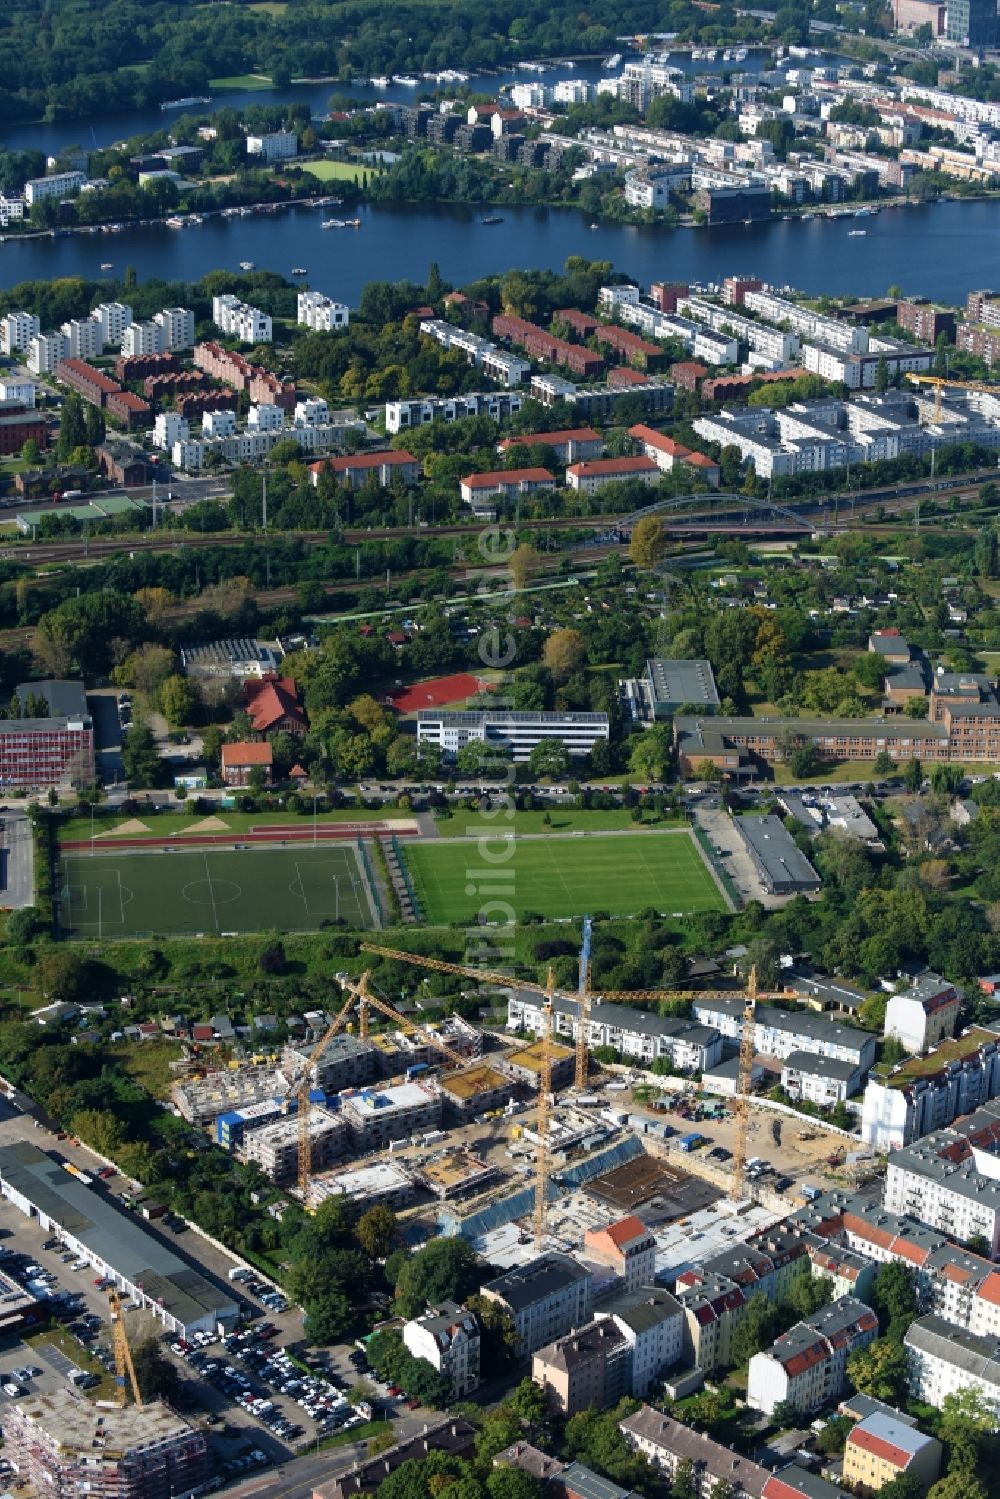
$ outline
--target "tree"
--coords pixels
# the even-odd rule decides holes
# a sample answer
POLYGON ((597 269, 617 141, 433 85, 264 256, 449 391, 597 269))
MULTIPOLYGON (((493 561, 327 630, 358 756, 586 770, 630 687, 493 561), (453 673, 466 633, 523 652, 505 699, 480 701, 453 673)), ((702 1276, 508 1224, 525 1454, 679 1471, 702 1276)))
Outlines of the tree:
POLYGON ((355 1234, 361 1246, 372 1260, 381 1260, 387 1257, 398 1235, 399 1227, 396 1215, 384 1205, 376 1204, 360 1217, 355 1228, 355 1234))
POLYGON ((857 1351, 847 1360, 847 1375, 857 1391, 890 1403, 894 1403, 905 1393, 907 1373, 907 1361, 905 1349, 901 1343, 887 1337, 881 1337, 865 1349, 857 1351))
POLYGON ((21 451, 21 458, 25 465, 29 467, 36 467, 39 463, 41 459, 41 452, 37 441, 33 438, 29 438, 23 443, 21 451))
POLYGON ((541 1499, 541 1484, 535 1476, 520 1468, 505 1465, 490 1472, 486 1479, 486 1488, 490 1499, 541 1499))
POLYGON ((148 1403, 161 1398, 175 1404, 180 1386, 179 1373, 176 1364, 165 1356, 159 1339, 153 1334, 132 1345, 131 1353, 136 1377, 144 1402, 148 1403))
POLYGON ((753 1356, 772 1343, 777 1332, 778 1317, 776 1309, 761 1292, 756 1292, 749 1301, 744 1317, 734 1330, 731 1337, 731 1354, 733 1362, 737 1364, 748 1363, 753 1356))
POLYGON ((843 1452, 847 1438, 855 1424, 854 1418, 845 1416, 835 1416, 828 1418, 823 1429, 818 1435, 816 1441, 817 1449, 825 1456, 836 1456, 843 1452))
POLYGON ((987 1491, 974 1475, 963 1470, 959 1470, 954 1473, 950 1472, 931 1487, 927 1495, 927 1499, 988 1499, 987 1491))
POLYGON ((434 1306, 445 1300, 452 1300, 460 1304, 478 1287, 479 1279, 476 1257, 470 1245, 462 1238, 434 1239, 405 1262, 396 1283, 396 1295, 400 1312, 407 1317, 419 1316, 429 1305, 434 1306))
POLYGON ((571 628, 563 628, 555 631, 546 638, 543 649, 543 662, 557 682, 567 681, 584 663, 587 652, 585 639, 579 631, 571 628))
POLYGON ((157 785, 162 776, 162 764, 152 732, 146 725, 134 724, 123 736, 121 748, 122 761, 126 779, 134 787, 148 787, 157 785))
POLYGON ((659 783, 666 777, 672 757, 672 745, 667 727, 661 724, 650 727, 632 739, 629 752, 629 769, 641 783, 651 782, 659 783))
POLYGON ((466 1298, 465 1305, 477 1318, 480 1325, 481 1339, 481 1366, 497 1373, 503 1373, 515 1360, 517 1348, 517 1338, 514 1323, 509 1311, 499 1303, 477 1294, 466 1298))
POLYGON ((981 1455, 984 1444, 992 1432, 995 1424, 991 1409, 975 1389, 966 1387, 946 1396, 942 1402, 937 1433, 947 1449, 949 1472, 973 1473, 981 1455))
POLYGON ((698 1489, 695 1482, 694 1465, 691 1459, 684 1458, 677 1464, 671 1484, 671 1493, 672 1499, 697 1499, 698 1489))
POLYGON ((885 393, 889 389, 890 379, 889 369, 885 357, 881 356, 878 361, 875 373, 875 392, 880 395, 885 393))
POLYGON ((827 1276, 814 1276, 807 1273, 798 1276, 790 1289, 786 1303, 800 1319, 809 1317, 832 1300, 835 1287, 831 1278, 827 1276))
POLYGON ((873 772, 878 778, 883 778, 891 774, 894 768, 894 763, 891 756, 884 750, 880 750, 873 763, 873 772))
POLYGON ((541 557, 537 549, 529 544, 522 543, 513 552, 508 563, 513 585, 516 590, 521 591, 526 587, 541 566, 541 557))
POLYGON ((663 556, 667 545, 667 537, 661 521, 657 516, 646 516, 634 524, 630 541, 630 558, 636 567, 645 570, 652 570, 663 556))
POLYGON ((904 773, 904 784, 911 793, 916 793, 920 790, 923 779, 923 774, 920 760, 914 756, 906 762, 904 773))
POLYGON ((880 1328, 884 1333, 895 1325, 901 1334, 919 1311, 914 1270, 901 1262, 892 1262, 880 1266, 874 1278, 868 1303, 879 1315, 880 1328))
POLYGON ((159 690, 159 699, 160 707, 170 727, 176 729, 192 723, 198 701, 197 690, 189 678, 178 673, 166 678, 159 690))
POLYGON ((532 775, 537 777, 546 776, 559 778, 565 775, 569 764, 569 755, 564 741, 555 738, 541 740, 530 750, 528 762, 532 775))
POLYGON ((94 966, 90 960, 67 948, 58 948, 43 952, 35 967, 35 984, 45 997, 53 1001, 67 1003, 78 1003, 93 997, 90 992, 94 966))

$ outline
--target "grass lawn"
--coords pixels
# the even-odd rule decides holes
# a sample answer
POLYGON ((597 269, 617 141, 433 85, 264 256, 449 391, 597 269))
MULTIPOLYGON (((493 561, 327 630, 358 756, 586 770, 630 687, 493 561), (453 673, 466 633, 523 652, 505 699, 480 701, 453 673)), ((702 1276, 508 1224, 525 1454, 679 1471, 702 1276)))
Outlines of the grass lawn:
POLYGON ((361 1424, 349 1430, 340 1432, 315 1444, 310 1450, 323 1450, 352 1444, 359 1441, 374 1438, 391 1429, 391 1423, 386 1420, 376 1420, 361 1424))
MULTIPOLYGON (((628 809, 583 810, 551 808, 549 812, 550 822, 545 824, 546 813, 542 810, 516 811, 511 818, 498 817, 484 818, 475 811, 457 810, 452 817, 439 820, 435 824, 439 837, 449 839, 460 837, 479 837, 485 832, 500 828, 520 834, 543 834, 548 833, 626 831, 638 825, 632 822, 631 813, 628 809)), ((647 813, 642 826, 660 829, 685 826, 683 820, 666 818, 659 822, 647 813)))
POLYGON ((272 80, 265 75, 253 74, 243 74, 224 77, 210 80, 209 85, 210 90, 218 92, 268 91, 273 88, 272 80))
POLYGON ((83 1394, 91 1400, 106 1400, 114 1396, 116 1389, 114 1375, 108 1373, 98 1361, 61 1326, 53 1325, 47 1329, 25 1336, 23 1340, 27 1346, 40 1350, 47 1344, 51 1345, 75 1366, 98 1377, 101 1383, 83 1394))
POLYGON ((487 862, 473 844, 443 842, 405 845, 405 859, 424 918, 431 924, 470 923, 495 903, 494 920, 505 919, 504 904, 519 915, 531 910, 555 918, 575 918, 584 912, 598 910, 625 916, 650 906, 669 912, 725 909, 722 896, 694 839, 687 832, 656 835, 559 836, 536 840, 517 840, 512 858, 501 864, 487 862))
POLYGON ((320 160, 307 162, 302 169, 323 182, 341 180, 358 181, 369 168, 360 164, 334 160, 320 160))
POLYGON ((99 854, 64 854, 59 884, 60 924, 64 936, 101 939, 152 934, 158 935, 317 930, 322 922, 340 920, 353 927, 370 928, 372 917, 353 844, 321 847, 252 848, 241 851, 179 848, 166 855, 158 851, 108 850, 99 854))
POLYGON ((143 1087, 151 1096, 161 1099, 166 1098, 175 1077, 170 1068, 171 1062, 179 1060, 182 1054, 182 1047, 178 1042, 165 1041, 145 1041, 141 1045, 127 1044, 114 1048, 113 1052, 124 1072, 143 1087))
MULTIPOLYGON (((136 819, 120 817, 94 819, 95 843, 98 849, 113 846, 113 838, 99 836, 135 820, 144 823, 151 836, 168 838, 184 832, 205 821, 205 815, 178 811, 158 814, 139 814, 136 819)), ((312 826, 311 805, 309 810, 297 815, 292 812, 244 813, 223 810, 218 816, 228 830, 236 833, 278 825, 312 826)), ((389 807, 383 812, 379 810, 340 808, 317 814, 317 824, 390 820, 412 821, 412 814, 389 807)), ((90 839, 91 831, 90 818, 70 818, 58 827, 61 842, 90 839)))

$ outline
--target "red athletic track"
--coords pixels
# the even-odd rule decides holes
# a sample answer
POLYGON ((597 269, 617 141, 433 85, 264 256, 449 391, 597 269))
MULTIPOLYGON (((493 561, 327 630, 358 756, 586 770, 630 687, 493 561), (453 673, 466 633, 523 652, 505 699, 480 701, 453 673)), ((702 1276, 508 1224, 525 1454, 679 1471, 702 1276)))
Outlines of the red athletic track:
MULTIPOLYGON (((379 835, 395 832, 395 827, 380 821, 360 823, 319 824, 314 832, 312 827, 278 827, 237 833, 230 831, 226 833, 166 836, 125 836, 112 840, 100 839, 101 852, 121 848, 161 848, 219 846, 253 843, 258 844, 304 844, 356 837, 360 834, 379 835)), ((60 847, 65 851, 84 851, 91 848, 91 839, 64 841, 60 847)), ((95 838, 93 848, 97 850, 98 842, 95 838)))

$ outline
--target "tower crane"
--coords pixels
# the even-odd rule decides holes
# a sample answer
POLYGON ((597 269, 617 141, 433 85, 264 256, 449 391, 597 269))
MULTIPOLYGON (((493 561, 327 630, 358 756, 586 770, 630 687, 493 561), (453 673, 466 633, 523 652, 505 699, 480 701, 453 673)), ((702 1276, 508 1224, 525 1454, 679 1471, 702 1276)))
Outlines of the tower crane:
POLYGON ((119 1410, 126 1406, 126 1376, 130 1383, 136 1408, 143 1409, 143 1401, 135 1370, 123 1317, 121 1295, 118 1287, 112 1287, 109 1293, 110 1319, 116 1370, 116 1402, 119 1410))
POLYGON ((449 1062, 456 1066, 465 1066, 468 1060, 449 1046, 432 1030, 408 1018, 379 996, 374 995, 366 986, 364 993, 359 994, 359 1033, 363 1038, 368 1036, 368 1007, 373 1007, 388 1018, 394 1021, 405 1033, 414 1035, 418 1039, 440 1051, 449 1062))
POLYGON ((534 1221, 535 1247, 540 1254, 544 1247, 549 1176, 548 1137, 549 1113, 552 1096, 552 1061, 553 997, 555 990, 554 970, 549 968, 542 1017, 541 1045, 537 1110, 536 1115, 537 1146, 534 1221))
POLYGON ((354 988, 365 989, 368 973, 364 973, 358 986, 352 986, 352 991, 336 1016, 327 1028, 319 1042, 312 1048, 303 1067, 301 1077, 294 1078, 289 1089, 289 1095, 297 1099, 298 1145, 297 1155, 298 1186, 302 1194, 303 1206, 307 1204, 312 1164, 312 1155, 310 1135, 311 1083, 312 1068, 325 1051, 330 1042, 342 1027, 356 1000, 354 988))
POLYGON ((912 383, 933 387, 935 391, 934 418, 936 423, 941 417, 942 397, 945 390, 950 388, 962 390, 988 392, 1000 398, 1000 385, 973 381, 954 380, 938 376, 907 372, 906 379, 912 383))
POLYGON ((734 1101, 734 1142, 730 1199, 737 1200, 743 1197, 749 1126, 750 1098, 752 1086, 757 995, 756 968, 752 967, 749 975, 742 1022, 737 1089, 734 1101))
POLYGON ((581 1089, 587 1087, 591 999, 591 967, 592 919, 587 915, 583 920, 583 924, 578 991, 579 995, 575 1067, 575 1086, 581 1089))

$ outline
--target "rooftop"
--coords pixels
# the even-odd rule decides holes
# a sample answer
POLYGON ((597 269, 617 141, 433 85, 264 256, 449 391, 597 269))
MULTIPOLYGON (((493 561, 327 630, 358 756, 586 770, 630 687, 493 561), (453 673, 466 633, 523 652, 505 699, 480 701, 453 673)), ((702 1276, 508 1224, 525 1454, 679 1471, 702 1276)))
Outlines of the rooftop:
POLYGON ((793 879, 797 884, 819 886, 820 876, 795 843, 779 818, 773 815, 757 816, 746 814, 736 818, 737 829, 770 878, 782 882, 793 879))
POLYGON ((680 1303, 671 1293, 658 1286, 646 1286, 635 1291, 621 1294, 601 1301, 598 1315, 618 1318, 637 1334, 641 1334, 683 1313, 680 1303))
POLYGON ((482 1289, 505 1302, 515 1313, 558 1293, 571 1283, 590 1279, 589 1272, 568 1256, 556 1253, 551 1253, 537 1257, 525 1265, 516 1267, 499 1277, 484 1284, 482 1289))
POLYGON ((501 1073, 489 1065, 479 1064, 442 1076, 439 1080, 439 1085, 442 1091, 466 1102, 478 1095, 509 1086, 508 1079, 501 1073))
MULTIPOLYGON (((508 1060, 512 1065, 535 1072, 540 1072, 544 1060, 545 1044, 540 1040, 525 1048, 509 1055, 508 1060)), ((548 1048, 553 1066, 574 1056, 574 1052, 569 1048, 551 1042, 548 1048)))
POLYGON ((866 1415, 849 1434, 848 1443, 863 1449, 903 1470, 908 1467, 914 1456, 933 1442, 933 1438, 926 1436, 912 1425, 903 1420, 881 1412, 866 1415))
POLYGON ((623 1348, 627 1345, 624 1335, 610 1319, 601 1317, 555 1340, 537 1351, 533 1357, 548 1366, 569 1371, 595 1358, 612 1353, 616 1349, 623 1348))
POLYGON ((711 664, 706 660, 675 660, 659 657, 647 659, 645 673, 655 700, 668 703, 687 704, 718 707, 719 699, 711 664))
POLYGON ((172 1437, 201 1436, 189 1422, 160 1401, 144 1405, 142 1410, 131 1404, 121 1408, 96 1407, 81 1395, 67 1389, 61 1389, 49 1394, 32 1394, 17 1404, 19 1417, 56 1442, 66 1457, 73 1451, 89 1454, 99 1445, 106 1457, 149 1446, 172 1437))
POLYGON ((851 1081, 857 1073, 857 1066, 853 1061, 827 1057, 813 1052, 795 1051, 783 1060, 783 1068, 847 1083, 851 1081))
POLYGON ((907 1347, 943 1361, 974 1377, 993 1385, 1000 1395, 1000 1361, 998 1357, 998 1346, 996 1338, 977 1336, 933 1313, 911 1322, 903 1340, 907 1347))
POLYGON ((707 1433, 698 1432, 649 1405, 645 1406, 621 1422, 619 1427, 626 1436, 647 1441, 682 1460, 688 1459, 702 1467, 715 1481, 724 1480, 736 1486, 753 1499, 760 1499, 768 1476, 767 1470, 710 1438, 707 1433))
POLYGON ((906 1087, 912 1081, 942 1072, 950 1064, 973 1058, 983 1046, 989 1044, 996 1045, 998 1038, 996 1034, 982 1027, 972 1026, 962 1036, 946 1040, 926 1056, 913 1056, 888 1078, 888 1086, 901 1089, 906 1087))
POLYGON ((556 1494, 564 1494, 574 1499, 633 1499, 629 1492, 607 1479, 601 1477, 580 1463, 575 1462, 570 1464, 551 1481, 551 1487, 556 1494))
POLYGON ((376 1197, 389 1192, 409 1190, 412 1186, 411 1178, 401 1167, 389 1161, 383 1161, 374 1165, 357 1167, 352 1169, 314 1174, 312 1178, 312 1189, 314 1204, 329 1196, 340 1194, 362 1201, 369 1197, 376 1197))
POLYGON ((433 1093, 419 1083, 409 1082, 382 1088, 365 1088, 344 1100, 344 1107, 361 1114, 373 1116, 397 1110, 414 1109, 435 1101, 433 1093))

